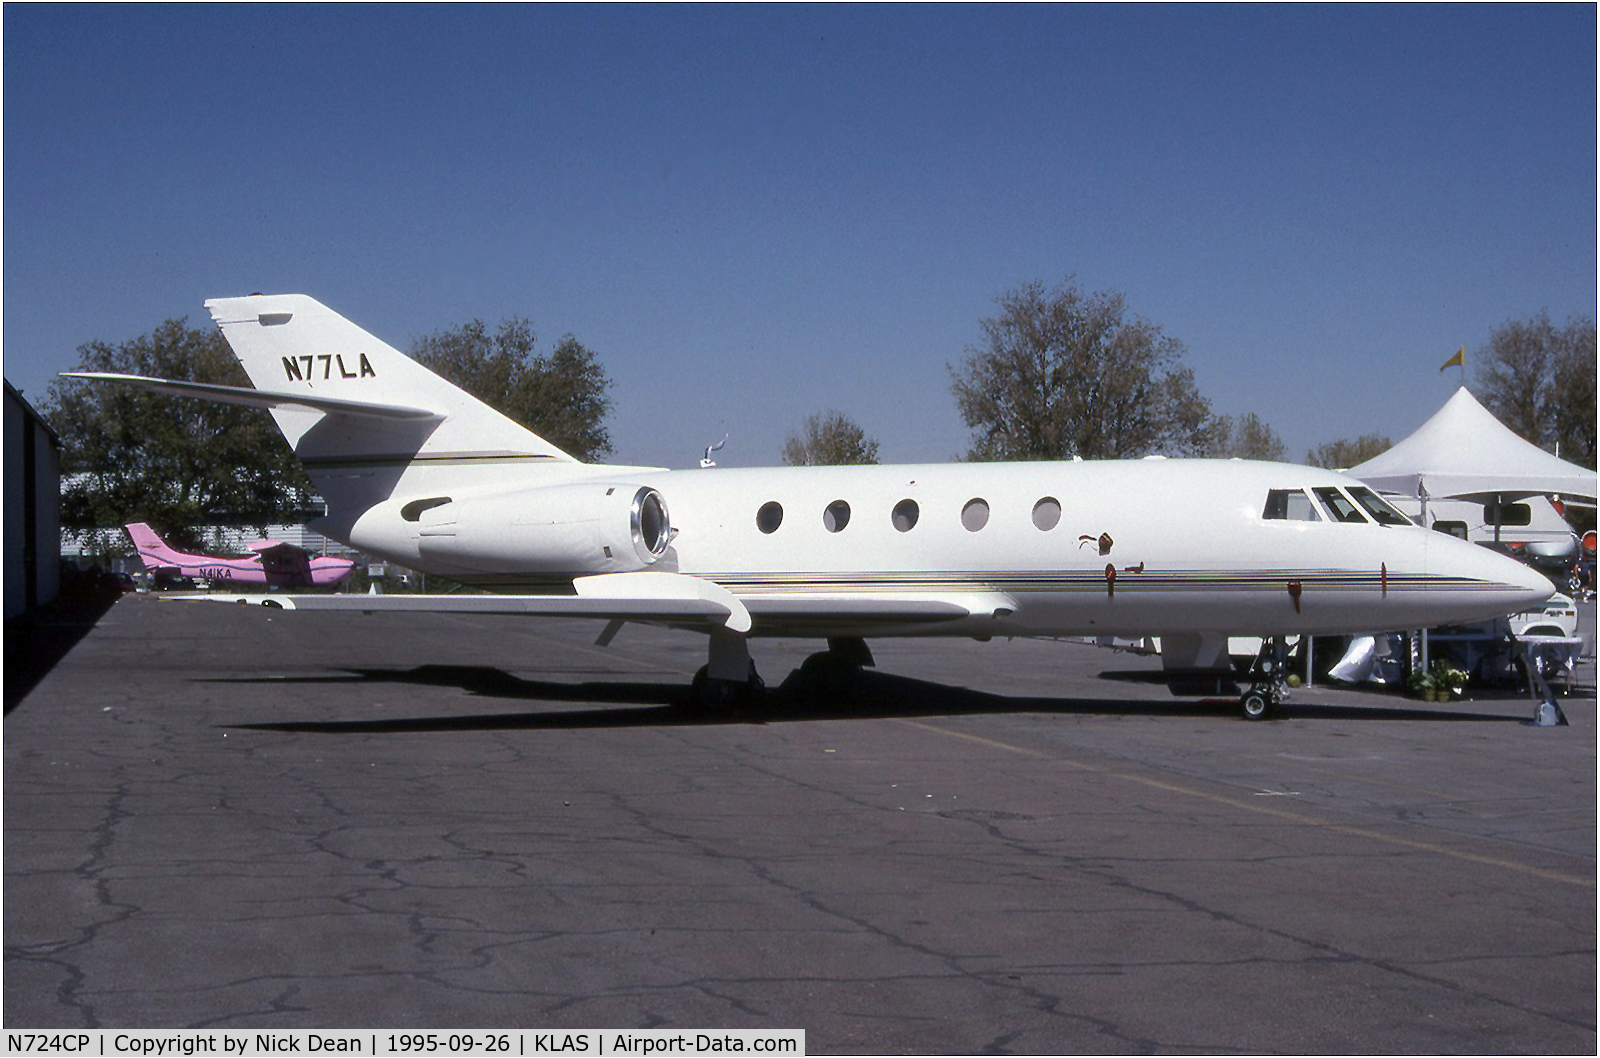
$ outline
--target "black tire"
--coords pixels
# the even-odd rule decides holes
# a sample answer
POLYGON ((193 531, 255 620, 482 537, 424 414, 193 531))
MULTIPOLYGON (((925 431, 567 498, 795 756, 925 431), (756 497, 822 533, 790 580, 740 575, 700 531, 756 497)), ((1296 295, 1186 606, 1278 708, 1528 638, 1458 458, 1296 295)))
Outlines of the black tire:
POLYGON ((859 665, 831 651, 824 651, 807 657, 799 667, 800 686, 808 697, 819 698, 838 698, 848 694, 861 670, 859 665))
POLYGON ((739 713, 757 708, 763 704, 765 697, 765 683, 752 667, 749 678, 744 682, 709 678, 708 666, 702 666, 693 679, 691 686, 691 700, 708 716, 715 717, 739 713))
POLYGON ((1255 721, 1263 720, 1269 717, 1273 711, 1271 697, 1263 691, 1253 690, 1243 695, 1240 701, 1243 719, 1255 721))

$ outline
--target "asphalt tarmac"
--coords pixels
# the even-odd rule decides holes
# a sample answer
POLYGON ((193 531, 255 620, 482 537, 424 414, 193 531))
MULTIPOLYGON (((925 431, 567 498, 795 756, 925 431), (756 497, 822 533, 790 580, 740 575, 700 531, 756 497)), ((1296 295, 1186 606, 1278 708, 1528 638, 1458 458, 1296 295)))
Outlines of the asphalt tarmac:
MULTIPOLYGON (((802 1028, 811 1053, 1596 1053, 1596 718, 1592 659, 1558 729, 1525 726, 1533 707, 1518 697, 1436 704, 1332 687, 1301 690, 1277 721, 1246 723, 1230 705, 1171 698, 1148 659, 1058 642, 876 641, 877 669, 837 696, 778 695, 766 710, 711 720, 674 703, 703 659, 702 637, 629 625, 609 648, 593 646, 599 624, 542 619, 298 613, 137 597, 119 601, 4 720, 5 1023, 8 1029, 63 1027, 802 1028)), ((817 644, 761 640, 753 655, 774 688, 817 644)))

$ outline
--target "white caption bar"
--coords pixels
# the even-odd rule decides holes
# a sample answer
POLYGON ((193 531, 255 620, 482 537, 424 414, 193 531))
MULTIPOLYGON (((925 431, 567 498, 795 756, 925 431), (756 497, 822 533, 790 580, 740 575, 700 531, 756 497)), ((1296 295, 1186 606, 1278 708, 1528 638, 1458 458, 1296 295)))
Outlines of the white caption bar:
POLYGON ((71 1032, 5 1032, 3 1055, 128 1056, 132 1058, 192 1058, 196 1056, 262 1056, 311 1055, 416 1056, 485 1055, 500 1058, 550 1056, 627 1056, 634 1058, 685 1055, 739 1055, 804 1056, 805 1030, 706 1029, 606 1030, 512 1031, 486 1030, 435 1032, 391 1030, 331 1031, 279 1030, 262 1031, 220 1030, 91 1030, 71 1032))

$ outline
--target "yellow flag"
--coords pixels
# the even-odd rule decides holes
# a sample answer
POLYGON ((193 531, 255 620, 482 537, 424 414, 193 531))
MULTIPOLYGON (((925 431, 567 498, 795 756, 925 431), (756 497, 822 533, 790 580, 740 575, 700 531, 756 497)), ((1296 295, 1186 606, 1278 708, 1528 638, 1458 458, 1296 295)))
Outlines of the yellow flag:
POLYGON ((1440 370, 1441 372, 1451 367, 1462 367, 1464 370, 1464 345, 1462 345, 1454 355, 1441 366, 1440 370))

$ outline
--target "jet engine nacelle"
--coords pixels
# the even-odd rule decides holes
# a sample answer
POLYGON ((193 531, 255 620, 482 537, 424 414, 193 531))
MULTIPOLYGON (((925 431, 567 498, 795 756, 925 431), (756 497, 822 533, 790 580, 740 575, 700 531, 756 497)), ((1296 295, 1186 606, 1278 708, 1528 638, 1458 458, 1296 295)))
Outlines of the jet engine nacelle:
POLYGON ((501 573, 552 573, 580 575, 638 571, 654 565, 666 552, 673 535, 665 502, 654 488, 625 483, 584 482, 440 502, 419 500, 417 549, 424 558, 466 570, 501 573))

